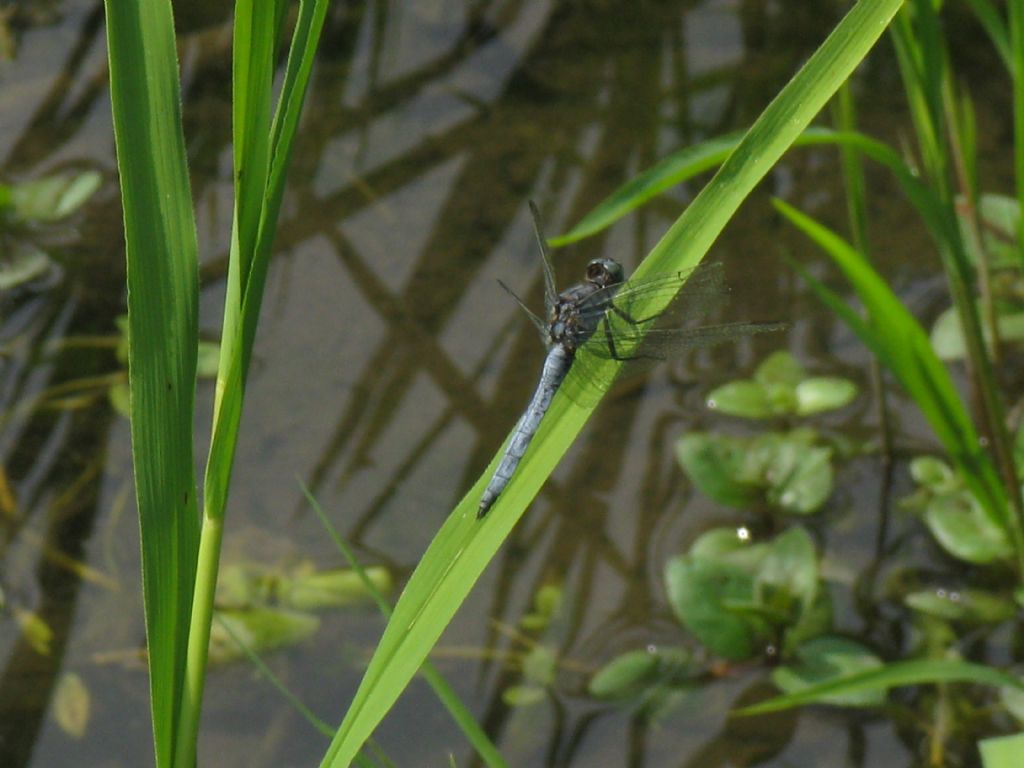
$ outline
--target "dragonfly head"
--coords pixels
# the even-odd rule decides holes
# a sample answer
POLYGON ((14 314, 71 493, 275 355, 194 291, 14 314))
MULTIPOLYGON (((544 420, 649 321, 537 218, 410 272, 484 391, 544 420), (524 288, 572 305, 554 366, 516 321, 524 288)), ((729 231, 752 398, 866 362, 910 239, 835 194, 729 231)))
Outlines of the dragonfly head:
POLYGON ((614 260, 605 258, 597 258, 589 261, 586 271, 586 281, 602 288, 622 283, 624 279, 624 271, 622 266, 614 260))

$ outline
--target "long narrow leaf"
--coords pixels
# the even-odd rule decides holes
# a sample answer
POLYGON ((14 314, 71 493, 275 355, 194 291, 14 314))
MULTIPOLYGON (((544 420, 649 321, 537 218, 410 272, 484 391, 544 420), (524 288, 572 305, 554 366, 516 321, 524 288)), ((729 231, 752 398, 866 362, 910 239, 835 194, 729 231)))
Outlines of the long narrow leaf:
POLYGON ((271 123, 271 96, 278 41, 288 3, 241 0, 236 8, 235 63, 235 178, 236 200, 212 437, 204 483, 203 523, 188 651, 186 696, 182 699, 179 734, 178 764, 186 767, 185 746, 194 744, 197 735, 226 505, 248 369, 291 151, 319 37, 329 0, 308 0, 300 4, 278 107, 271 123))
POLYGON ((739 715, 751 715, 775 712, 801 705, 816 703, 827 697, 912 685, 960 682, 996 686, 1007 686, 1024 691, 1024 683, 1020 679, 989 666, 960 661, 916 660, 887 664, 883 667, 832 679, 792 693, 773 698, 765 702, 733 711, 739 715))
MULTIPOLYGON (((558 247, 573 243, 602 231, 629 213, 660 194, 706 171, 715 168, 727 159, 744 137, 744 132, 736 132, 677 150, 625 183, 591 210, 568 233, 547 239, 551 246, 558 247)), ((839 132, 821 127, 809 127, 792 142, 792 147, 810 147, 843 142, 844 138, 854 143, 859 134, 839 132)))
MULTIPOLYGON (((422 668, 423 676, 483 761, 492 768, 503 768, 507 765, 496 747, 444 677, 431 662, 425 661, 422 668)), ((303 485, 302 490, 308 501, 350 567, 359 575, 364 587, 371 596, 385 618, 390 618, 393 611, 387 600, 367 574, 352 549, 343 539, 309 489, 303 485)))
POLYGON ((153 724, 157 766, 172 764, 196 561, 198 525, 193 445, 193 424, 197 347, 197 246, 180 110, 179 80, 171 5, 165 0, 140 3, 106 0, 106 14, 113 117, 124 214, 127 261, 132 445, 140 523, 153 724))
POLYGON ((931 347, 927 334, 903 305, 889 287, 860 254, 833 232, 781 201, 776 200, 775 205, 781 213, 823 249, 836 263, 856 290, 868 313, 869 321, 853 327, 897 377, 913 398, 990 518, 1009 533, 1013 530, 1007 515, 1007 502, 1001 483, 988 457, 979 447, 978 436, 947 371, 931 347))
MULTIPOLYGON (((477 501, 487 479, 484 475, 446 521, 411 577, 336 737, 322 764, 347 767, 413 676, 483 570, 593 409, 571 405, 566 397, 557 396, 518 472, 483 522, 475 520, 477 501)), ((900 0, 861 0, 790 83, 769 106, 716 175, 664 237, 636 273, 672 273, 698 263, 744 199, 803 130, 871 48, 901 4, 900 0)))

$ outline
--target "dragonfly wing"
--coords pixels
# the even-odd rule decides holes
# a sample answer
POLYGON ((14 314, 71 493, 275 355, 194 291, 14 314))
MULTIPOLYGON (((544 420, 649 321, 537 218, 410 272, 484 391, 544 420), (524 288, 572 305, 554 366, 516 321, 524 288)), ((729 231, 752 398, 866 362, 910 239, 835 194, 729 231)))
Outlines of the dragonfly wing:
POLYGON ((547 332, 547 326, 544 321, 531 311, 517 294, 499 278, 498 283, 517 302, 521 309, 525 312, 539 332, 542 341, 546 346, 547 332))
MULTIPOLYGON (((691 324, 707 314, 713 308, 721 308, 728 300, 728 288, 724 285, 722 264, 710 263, 691 270, 656 277, 637 283, 627 284, 616 291, 614 286, 597 292, 590 297, 580 311, 582 328, 592 328, 600 325, 599 321, 606 315, 610 317, 615 337, 622 335, 624 341, 639 331, 655 326, 651 305, 661 305, 662 309, 656 314, 657 326, 691 324)), ((587 341, 582 334, 576 341, 578 347, 587 341)))
MULTIPOLYGON (((738 322, 684 329, 653 329, 645 335, 629 339, 634 345, 639 359, 651 359, 660 360, 675 356, 693 348, 706 348, 755 334, 785 330, 786 323, 756 323, 738 322)), ((607 345, 598 348, 595 343, 595 347, 603 353, 607 345)))
POLYGON ((553 266, 543 231, 543 222, 538 207, 531 199, 529 205, 539 246, 541 250, 544 278, 545 315, 551 317, 557 298, 557 293, 553 266))

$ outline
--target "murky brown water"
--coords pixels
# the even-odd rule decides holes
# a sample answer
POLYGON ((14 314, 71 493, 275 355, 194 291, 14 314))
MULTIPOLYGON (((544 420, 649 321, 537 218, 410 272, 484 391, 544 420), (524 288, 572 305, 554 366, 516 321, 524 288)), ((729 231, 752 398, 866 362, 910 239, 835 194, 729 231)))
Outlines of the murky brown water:
MULTIPOLYGON (((306 557, 327 568, 341 563, 315 517, 306 509, 297 479, 306 482, 365 560, 408 574, 441 522, 497 450, 529 395, 543 356, 533 329, 495 281, 501 277, 536 306, 542 285, 526 201, 538 200, 552 234, 563 231, 618 185, 669 151, 747 125, 829 31, 844 4, 824 2, 429 2, 336 3, 328 20, 293 167, 256 347, 229 511, 225 556, 291 564, 306 557)), ((752 668, 709 686, 654 725, 584 696, 586 673, 620 652, 654 643, 687 642, 666 606, 661 569, 702 530, 747 519, 691 492, 672 455, 673 442, 687 429, 723 423, 699 405, 708 388, 749 371, 769 352, 786 346, 815 372, 850 376, 866 386, 866 352, 815 301, 779 259, 783 252, 819 258, 775 218, 767 199, 775 194, 841 228, 844 218, 834 151, 795 151, 746 205, 711 254, 726 263, 735 298, 716 320, 788 320, 791 332, 748 339, 665 367, 608 398, 444 635, 436 661, 514 766, 900 766, 913 764, 919 748, 883 718, 823 709, 727 723, 727 710, 765 690, 767 668, 752 668), (566 609, 545 637, 565 662, 556 685, 542 703, 518 710, 501 704, 501 692, 519 679, 499 659, 520 647, 508 635, 546 582, 564 585, 566 609)), ((13 16, 14 57, 0 65, 0 149, 4 182, 68 168, 99 168, 107 182, 81 216, 41 235, 61 270, 48 285, 0 298, 0 403, 0 460, 17 500, 16 515, 2 522, 2 585, 9 606, 37 612, 55 631, 48 656, 31 649, 9 614, 0 625, 0 764, 136 766, 152 762, 146 676, 135 655, 144 638, 127 424, 99 388, 56 407, 30 408, 47 388, 119 370, 112 351, 60 346, 66 337, 113 336, 124 305, 123 259, 100 2, 48 2, 13 16), (75 741, 55 726, 51 703, 57 679, 77 671, 92 695, 86 735, 75 741)), ((186 128, 204 269, 201 324, 212 335, 218 328, 230 224, 229 3, 178 3, 186 128)), ((199 754, 205 766, 315 765, 327 743, 248 667, 239 663, 210 673, 199 754)), ((852 579, 874 560, 882 475, 872 459, 842 464, 830 505, 810 523, 828 553, 842 553, 835 587, 840 627, 888 655, 901 650, 900 618, 861 610, 852 579)), ((339 722, 383 623, 370 609, 326 616, 317 635, 299 647, 266 655, 269 664, 321 718, 339 722)), ((926 237, 883 175, 873 171, 873 235, 893 285, 929 320, 942 303, 926 237)), ((398 766, 474 765, 474 755, 426 687, 416 682, 378 732, 378 741, 398 766)), ((560 277, 570 281, 597 254, 637 264, 700 186, 694 183, 654 203, 608 232, 555 255, 560 277)), ((973 59, 985 177, 1005 186, 1009 120, 993 59, 973 59)), ((894 59, 885 43, 856 79, 866 128, 890 140, 906 128, 894 59)), ((872 410, 866 397, 826 422, 861 438, 870 434, 872 410)), ((928 431, 913 411, 900 410, 902 444, 928 444, 928 431)), ((198 438, 205 456, 211 385, 201 381, 198 438)))

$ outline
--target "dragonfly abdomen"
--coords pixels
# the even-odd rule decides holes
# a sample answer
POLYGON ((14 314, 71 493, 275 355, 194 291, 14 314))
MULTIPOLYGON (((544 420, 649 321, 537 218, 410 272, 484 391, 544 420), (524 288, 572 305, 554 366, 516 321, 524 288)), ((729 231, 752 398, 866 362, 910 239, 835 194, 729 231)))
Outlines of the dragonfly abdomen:
POLYGON ((564 379, 572 363, 572 354, 563 346, 559 344, 551 348, 546 357, 540 380, 527 409, 522 416, 492 478, 483 493, 480 502, 477 517, 483 518, 510 480, 538 429, 541 420, 549 408, 555 393, 564 379))

